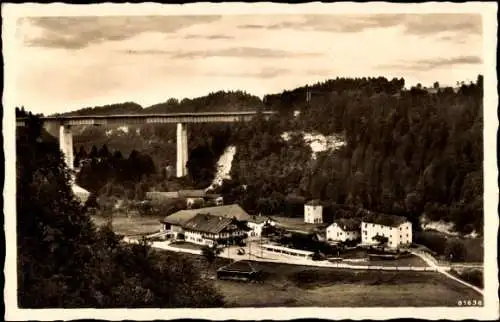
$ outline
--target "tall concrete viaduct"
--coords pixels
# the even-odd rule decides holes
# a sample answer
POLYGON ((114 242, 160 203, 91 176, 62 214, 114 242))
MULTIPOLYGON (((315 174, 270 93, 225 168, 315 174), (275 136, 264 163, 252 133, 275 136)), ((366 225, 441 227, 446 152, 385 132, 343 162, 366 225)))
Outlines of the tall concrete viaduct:
MULTIPOLYGON (((72 126, 85 125, 125 125, 148 124, 177 124, 177 148, 176 177, 182 177, 188 174, 186 166, 188 159, 188 129, 187 124, 192 123, 231 123, 247 121, 251 120, 258 112, 256 111, 248 111, 244 112, 228 112, 178 113, 135 115, 118 115, 94 116, 90 115, 74 116, 56 116, 40 117, 44 128, 50 133, 58 137, 61 150, 65 158, 65 162, 70 169, 73 169, 74 154, 72 126)), ((16 126, 26 126, 26 119, 19 117, 16 121, 16 126)), ((270 111, 263 111, 262 114, 266 120, 276 112, 270 111)))

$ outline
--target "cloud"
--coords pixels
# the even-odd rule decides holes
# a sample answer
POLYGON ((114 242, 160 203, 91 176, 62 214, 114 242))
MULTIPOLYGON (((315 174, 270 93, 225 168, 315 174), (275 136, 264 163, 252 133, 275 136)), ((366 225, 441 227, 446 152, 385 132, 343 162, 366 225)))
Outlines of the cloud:
MULTIPOLYGON (((124 40, 145 32, 172 33, 196 25, 204 25, 219 21, 223 17, 214 15, 178 16, 108 16, 78 17, 32 17, 20 19, 41 31, 35 35, 26 34, 25 43, 30 46, 71 49, 80 49, 90 45, 103 42, 124 40)), ((247 21, 243 18, 233 21, 224 28, 275 30, 289 29, 290 30, 353 33, 375 28, 402 27, 405 33, 415 35, 426 35, 442 32, 450 32, 460 34, 481 34, 482 30, 481 16, 477 14, 385 14, 363 15, 324 15, 317 14, 313 15, 283 15, 279 16, 257 15, 249 17, 247 21)), ((184 39, 235 39, 222 33, 203 35, 195 33, 188 34, 184 39)))
POLYGON ((272 58, 295 57, 306 57, 317 56, 321 54, 315 53, 306 53, 290 52, 281 50, 264 48, 252 47, 238 47, 236 48, 232 48, 216 50, 205 50, 184 52, 180 52, 175 55, 174 54, 174 58, 194 58, 217 57, 242 57, 265 58, 272 58))
POLYGON ((211 40, 222 39, 231 40, 229 39, 234 39, 234 37, 226 35, 219 34, 209 35, 199 35, 189 34, 184 37, 184 39, 206 39, 211 40))
POLYGON ((315 14, 313 15, 306 15, 295 17, 296 21, 285 21, 277 23, 265 24, 255 24, 257 23, 239 25, 238 28, 245 29, 266 29, 270 30, 279 29, 290 29, 306 31, 309 30, 318 31, 341 32, 360 32, 367 28, 384 27, 389 27, 401 23, 402 19, 402 15, 391 15, 387 14, 379 15, 362 16, 356 15, 327 15, 315 14))
POLYGON ((405 20, 404 24, 406 29, 406 32, 410 34, 423 35, 431 34, 439 32, 451 32, 475 34, 482 34, 482 18, 480 14, 421 14, 419 15, 405 15, 405 20))
POLYGON ((257 72, 238 72, 232 73, 218 72, 205 74, 208 76, 215 77, 224 77, 245 78, 251 78, 268 79, 273 78, 291 73, 291 71, 287 69, 281 68, 265 68, 257 72))
POLYGON ((238 47, 233 48, 210 50, 175 51, 169 50, 120 50, 120 52, 133 55, 167 55, 174 59, 195 58, 224 57, 262 58, 282 58, 307 57, 322 56, 318 53, 308 52, 293 52, 281 50, 255 47, 238 47))
POLYGON ((80 49, 92 44, 108 41, 114 41, 128 39, 145 32, 172 33, 185 28, 198 24, 208 24, 221 18, 218 16, 198 15, 200 16, 121 16, 67 17, 48 17, 24 18, 22 22, 27 22, 41 29, 42 33, 33 37, 27 36, 26 42, 29 46, 33 46, 57 48, 80 49))
POLYGON ((457 56, 459 57, 447 58, 442 58, 428 59, 418 60, 414 62, 408 62, 397 64, 380 65, 379 68, 383 69, 387 68, 392 69, 413 70, 420 71, 428 71, 434 69, 438 69, 444 67, 449 67, 457 65, 475 65, 482 64, 482 60, 481 57, 475 56, 457 56))
POLYGON ((456 43, 457 44, 464 44, 467 42, 467 38, 460 34, 456 34, 458 35, 444 35, 438 38, 438 40, 456 43))
POLYGON ((287 21, 279 23, 269 23, 271 24, 260 23, 242 24, 237 27, 243 29, 265 29, 269 30, 282 29, 309 30, 331 32, 341 32, 354 33, 363 31, 367 29, 395 27, 402 26, 407 34, 423 35, 447 31, 462 32, 478 34, 482 33, 482 27, 481 16, 478 14, 385 14, 363 15, 338 15, 302 15, 298 21, 287 21))
POLYGON ((117 50, 117 52, 126 54, 131 55, 167 55, 171 56, 176 54, 176 52, 175 51, 167 50, 158 50, 154 49, 144 50, 135 50, 129 49, 131 50, 117 50))

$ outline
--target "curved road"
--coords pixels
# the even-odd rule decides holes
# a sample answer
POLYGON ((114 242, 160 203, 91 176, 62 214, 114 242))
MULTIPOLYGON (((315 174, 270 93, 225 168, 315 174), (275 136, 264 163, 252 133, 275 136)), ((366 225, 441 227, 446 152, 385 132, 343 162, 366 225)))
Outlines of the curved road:
POLYGON ((435 271, 439 272, 447 277, 456 281, 474 290, 484 296, 484 291, 481 289, 462 280, 454 276, 447 272, 450 268, 451 267, 446 266, 441 266, 437 265, 437 263, 429 258, 430 255, 423 255, 423 254, 419 252, 411 251, 412 254, 419 257, 427 263, 430 267, 435 268, 435 271))
MULTIPOLYGON (((320 267, 343 268, 351 269, 374 270, 399 271, 405 270, 408 271, 429 271, 438 272, 449 278, 470 288, 484 296, 483 290, 460 279, 448 273, 450 267, 437 265, 435 261, 432 260, 427 256, 420 253, 421 252, 409 251, 414 255, 422 259, 429 267, 405 266, 393 266, 353 265, 342 263, 334 263, 327 261, 314 261, 306 259, 300 259, 289 256, 283 255, 274 258, 259 256, 258 253, 264 254, 269 257, 269 253, 265 251, 262 252, 259 247, 255 247, 256 251, 242 255, 238 255, 237 250, 242 247, 234 247, 225 248, 218 257, 245 260, 249 260, 261 262, 269 262, 320 267)), ((172 246, 170 241, 158 241, 150 243, 152 247, 165 250, 201 255, 201 250, 183 248, 172 246)), ((129 243, 134 243, 138 241, 126 237, 122 240, 129 243)))

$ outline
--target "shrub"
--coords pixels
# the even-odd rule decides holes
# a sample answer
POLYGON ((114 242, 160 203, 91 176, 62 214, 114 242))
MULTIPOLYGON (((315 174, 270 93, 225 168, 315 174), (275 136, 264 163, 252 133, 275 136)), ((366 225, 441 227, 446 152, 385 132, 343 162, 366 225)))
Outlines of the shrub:
POLYGON ((467 255, 467 250, 463 242, 458 239, 453 239, 449 241, 448 241, 445 249, 444 254, 449 261, 455 262, 460 261, 464 261, 467 255))
POLYGON ((427 247, 434 252, 440 255, 444 254, 447 242, 446 237, 439 233, 426 231, 422 231, 417 234, 416 239, 416 243, 423 245, 427 247))
POLYGON ((449 272, 453 275, 463 280, 464 281, 481 288, 485 287, 484 286, 483 277, 483 273, 482 271, 478 269, 474 269, 466 270, 459 272, 453 269, 452 268, 449 272))

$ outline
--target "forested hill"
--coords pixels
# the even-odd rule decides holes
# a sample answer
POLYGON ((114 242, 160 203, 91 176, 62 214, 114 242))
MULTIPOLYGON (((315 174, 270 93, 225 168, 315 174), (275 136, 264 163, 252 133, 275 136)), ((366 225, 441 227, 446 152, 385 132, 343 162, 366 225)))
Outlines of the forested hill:
POLYGON ((283 117, 272 124, 262 124, 262 121, 244 125, 236 138, 238 152, 233 160, 232 177, 240 183, 248 185, 246 192, 239 197, 237 189, 227 193, 251 210, 274 212, 285 209, 289 193, 302 195, 308 198, 317 198, 353 209, 365 208, 375 211, 406 216, 416 224, 424 213, 429 219, 453 222, 459 232, 468 233, 475 231, 481 233, 483 228, 483 138, 482 134, 483 126, 483 79, 480 75, 475 83, 463 85, 456 91, 450 88, 438 89, 433 93, 420 87, 397 91, 404 82, 392 82, 396 89, 374 90, 379 79, 340 80, 313 87, 319 93, 306 102, 298 89, 296 93, 285 92, 273 97, 274 101, 266 101, 270 105, 295 108, 302 112, 299 117, 283 117), (279 133, 290 131, 317 131, 326 134, 342 132, 346 144, 341 150, 324 152, 315 160, 307 159, 306 146, 297 139, 284 145, 279 133), (249 190, 256 196, 249 199, 249 190), (322 86, 330 89, 321 93, 322 86))
MULTIPOLYGON (((209 182, 215 170, 215 163, 227 144, 235 145, 237 151, 232 164, 231 174, 234 180, 222 189, 228 200, 241 203, 249 213, 287 213, 291 194, 307 198, 318 198, 326 202, 351 209, 367 209, 406 216, 416 223, 424 215, 433 220, 441 220, 454 223, 456 230, 463 233, 482 232, 483 226, 483 132, 483 78, 479 75, 475 83, 461 85, 458 89, 440 87, 437 83, 430 90, 419 86, 406 90, 403 79, 368 78, 348 79, 340 78, 263 97, 263 102, 257 97, 241 92, 219 92, 200 98, 178 102, 174 100, 144 109, 132 102, 111 107, 82 110, 74 113, 114 113, 118 110, 141 113, 149 112, 218 111, 259 106, 280 111, 279 116, 269 121, 257 118, 252 122, 231 125, 209 124, 190 127, 189 150, 189 170, 193 180, 202 186, 209 182), (340 150, 318 153, 316 159, 311 159, 311 151, 304 141, 301 133, 314 131, 326 135, 335 134, 343 138, 346 144, 340 150), (287 142, 280 135, 289 131, 299 133, 287 142), (247 189, 243 191, 240 185, 246 185, 247 189), (300 115, 294 116, 296 110, 300 115)), ((88 153, 94 143, 100 147, 104 142, 112 149, 120 149, 124 156, 130 154, 125 150, 132 148, 150 155, 157 168, 175 162, 175 128, 166 126, 142 126, 139 130, 131 127, 124 131, 104 129, 88 128, 75 139, 76 150, 82 144, 88 153)))
POLYGON ((324 96, 330 93, 351 92, 349 93, 358 92, 370 96, 373 94, 384 93, 391 95, 399 93, 404 88, 405 82, 403 78, 396 78, 389 80, 383 77, 379 77, 375 78, 371 77, 367 78, 339 78, 327 80, 323 82, 318 82, 310 86, 306 85, 290 90, 286 90, 281 93, 275 94, 271 94, 264 96, 264 101, 266 106, 289 111, 303 108, 307 97, 307 93, 310 92, 310 97, 324 96))
POLYGON ((186 98, 180 101, 176 99, 171 98, 164 102, 147 107, 143 107, 137 103, 131 102, 120 103, 102 106, 84 108, 74 111, 56 115, 74 116, 79 115, 100 115, 123 114, 144 114, 167 113, 198 112, 206 112, 215 111, 219 112, 230 111, 242 111, 255 110, 264 108, 263 104, 260 98, 241 91, 220 91, 192 99, 186 98))

